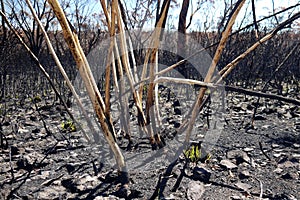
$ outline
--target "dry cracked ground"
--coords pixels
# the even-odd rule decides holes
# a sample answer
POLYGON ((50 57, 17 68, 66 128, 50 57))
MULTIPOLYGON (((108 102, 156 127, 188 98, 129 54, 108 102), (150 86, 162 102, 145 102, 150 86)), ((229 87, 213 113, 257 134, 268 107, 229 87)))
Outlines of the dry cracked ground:
MULTIPOLYGON (((80 131, 66 133, 61 126, 66 117, 65 112, 61 105, 54 103, 45 104, 47 100, 38 103, 36 107, 29 99, 20 104, 17 99, 6 102, 6 109, 10 109, 9 115, 2 116, 1 132, 3 137, 0 152, 0 199, 144 199, 233 199, 237 200, 244 199, 295 200, 300 198, 300 108, 291 104, 286 104, 273 100, 261 100, 253 127, 249 124, 256 99, 235 94, 229 94, 228 103, 228 109, 224 118, 224 130, 211 151, 212 157, 205 163, 188 163, 182 154, 172 163, 166 164, 159 161, 151 163, 151 167, 129 168, 130 182, 130 190, 125 198, 120 186, 117 174, 113 163, 103 162, 102 144, 88 144, 82 138, 80 131)), ((136 141, 137 145, 132 150, 123 150, 125 157, 136 156, 135 161, 139 161, 138 154, 142 159, 144 151, 152 151, 146 139, 142 141, 136 141)), ((171 129, 178 126, 169 116, 167 120, 171 129)), ((176 115, 174 105, 170 104, 171 115, 176 115)), ((119 141, 121 145, 123 141, 119 141)))

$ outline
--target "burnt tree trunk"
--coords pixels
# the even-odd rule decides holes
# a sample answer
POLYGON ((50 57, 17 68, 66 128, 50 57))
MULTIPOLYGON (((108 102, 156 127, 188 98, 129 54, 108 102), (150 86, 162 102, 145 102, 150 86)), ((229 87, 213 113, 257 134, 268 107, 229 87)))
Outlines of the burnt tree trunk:
MULTIPOLYGON (((189 6, 190 0, 183 0, 179 18, 178 26, 178 30, 177 53, 177 61, 179 61, 186 57, 186 22, 187 14, 189 6)), ((179 66, 178 65, 178 70, 184 77, 188 78, 189 74, 187 69, 186 71, 186 63, 184 63, 179 66)))

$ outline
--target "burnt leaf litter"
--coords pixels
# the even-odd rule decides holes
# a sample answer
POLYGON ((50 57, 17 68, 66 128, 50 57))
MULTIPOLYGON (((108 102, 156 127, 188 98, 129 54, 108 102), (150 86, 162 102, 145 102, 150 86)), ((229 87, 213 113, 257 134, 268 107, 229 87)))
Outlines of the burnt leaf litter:
MULTIPOLYGON (((128 194, 123 194, 118 174, 113 165, 101 160, 103 151, 99 151, 103 144, 90 144, 85 142, 79 129, 70 121, 59 103, 50 103, 42 98, 34 99, 36 107, 31 100, 24 100, 21 106, 14 101, 5 102, 6 106, 11 108, 9 113, 1 116, 0 185, 0 199, 147 199, 246 199, 295 200, 300 198, 300 108, 291 104, 282 103, 275 100, 261 100, 253 126, 251 124, 251 119, 256 98, 232 93, 228 93, 226 113, 224 117, 224 130, 213 147, 207 155, 201 155, 201 142, 203 138, 203 124, 195 124, 200 133, 195 139, 196 143, 180 154, 178 158, 167 164, 155 163, 155 167, 143 170, 139 169, 128 169, 130 178, 129 190, 128 194)), ((168 102, 164 102, 163 117, 162 121, 166 126, 160 132, 166 143, 174 139, 181 124, 180 117, 182 103, 175 98, 171 98, 168 102)), ((121 134, 117 140, 126 156, 152 151, 149 142, 145 137, 133 137, 134 148, 126 148, 128 142, 121 134)))

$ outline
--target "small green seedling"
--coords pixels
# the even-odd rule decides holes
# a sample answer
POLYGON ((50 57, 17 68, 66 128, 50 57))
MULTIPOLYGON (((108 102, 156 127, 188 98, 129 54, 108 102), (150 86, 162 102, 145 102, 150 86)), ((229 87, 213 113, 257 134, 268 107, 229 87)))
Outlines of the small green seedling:
POLYGON ((190 162, 197 164, 199 161, 203 163, 207 162, 211 157, 212 156, 208 153, 204 156, 202 155, 201 150, 201 141, 198 143, 192 143, 188 149, 183 152, 184 154, 186 159, 190 162))
POLYGON ((61 123, 62 130, 65 132, 74 132, 76 131, 76 127, 73 121, 69 120, 66 121, 61 123))

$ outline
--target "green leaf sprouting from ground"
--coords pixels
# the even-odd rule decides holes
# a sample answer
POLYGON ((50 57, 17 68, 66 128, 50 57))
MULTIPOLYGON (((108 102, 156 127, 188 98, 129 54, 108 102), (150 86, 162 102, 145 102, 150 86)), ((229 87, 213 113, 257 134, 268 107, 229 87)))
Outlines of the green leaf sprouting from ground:
POLYGON ((201 142, 198 143, 192 143, 188 149, 183 152, 186 158, 189 162, 195 163, 197 164, 200 160, 200 162, 204 163, 210 159, 212 154, 208 153, 206 155, 202 155, 201 148, 201 142))
POLYGON ((65 121, 61 123, 61 128, 62 128, 64 132, 75 132, 77 130, 75 125, 73 121, 69 120, 65 121))

